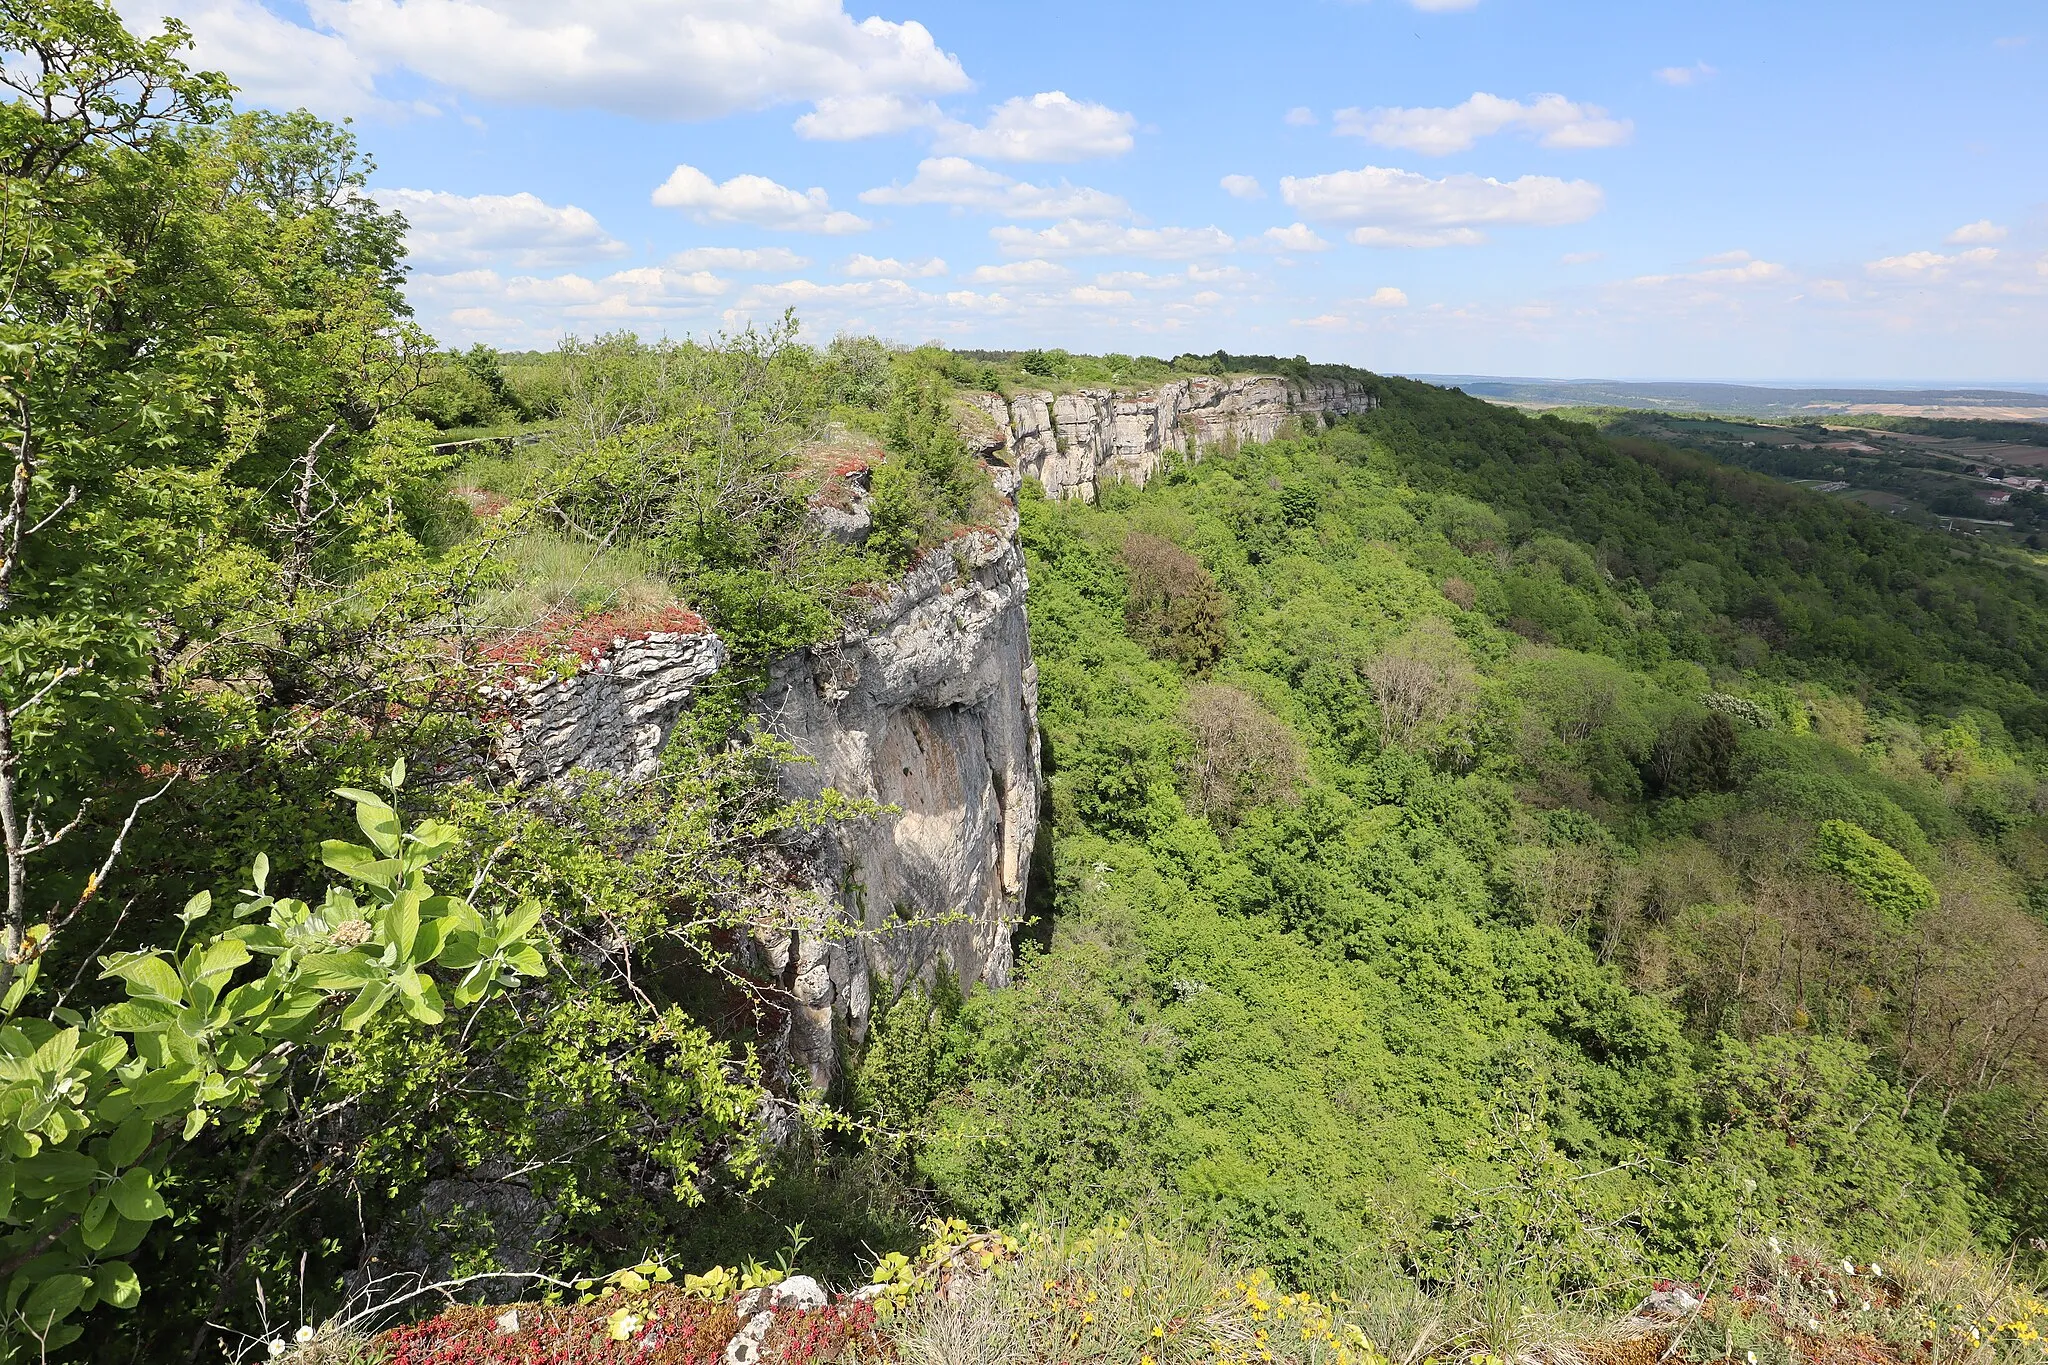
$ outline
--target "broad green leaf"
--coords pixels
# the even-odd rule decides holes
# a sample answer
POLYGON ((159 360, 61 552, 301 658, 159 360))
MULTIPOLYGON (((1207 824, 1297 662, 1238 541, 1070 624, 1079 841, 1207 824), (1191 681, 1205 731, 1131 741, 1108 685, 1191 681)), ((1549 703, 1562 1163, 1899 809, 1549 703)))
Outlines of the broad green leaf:
POLYGON ((453 971, 460 971, 470 967, 481 959, 480 939, 474 931, 462 930, 448 935, 447 940, 436 959, 443 968, 453 971))
POLYGON ((274 1000, 283 983, 276 973, 267 975, 239 986, 229 992, 222 1003, 225 1014, 232 1020, 246 1020, 263 1012, 274 1000))
POLYGON ((299 961, 297 983, 328 991, 346 990, 369 985, 383 978, 384 970, 373 960, 360 952, 352 951, 311 954, 299 961))
POLYGON ((0 1162, 0 1222, 4 1222, 11 1210, 15 1194, 16 1172, 13 1162, 0 1162))
POLYGON ((500 945, 509 945, 515 941, 526 939, 538 924, 542 913, 541 905, 531 900, 525 900, 505 915, 496 932, 496 936, 500 945))
MULTIPOLYGON (((123 1217, 140 1222, 152 1222, 167 1215, 169 1210, 155 1187, 154 1175, 144 1169, 130 1169, 112 1186, 110 1192, 113 1204, 123 1217)), ((187 1141, 193 1134, 192 1125, 188 1122, 187 1141)), ((203 1117, 203 1111, 194 1111, 195 1116, 203 1117)))
POLYGON ((406 763, 403 755, 395 758, 388 774, 387 783, 394 791, 402 788, 406 777, 406 763))
POLYGON ((159 1116, 171 1111, 185 1108, 196 1089, 197 1077, 195 1069, 188 1065, 161 1067, 148 1072, 128 1084, 128 1095, 141 1111, 153 1111, 159 1116))
POLYGON ((424 919, 420 925, 409 956, 414 963, 422 964, 434 962, 442 950, 446 920, 424 919))
POLYGON ((41 1151, 20 1161, 16 1168, 17 1189, 20 1194, 37 1199, 49 1199, 84 1188, 92 1183, 99 1173, 99 1164, 90 1157, 78 1152, 50 1149, 41 1151))
MULTIPOLYGON (((374 847, 387 857, 396 856, 400 850, 402 829, 397 813, 379 799, 372 797, 367 800, 356 799, 356 816, 359 827, 374 847)), ((348 789, 343 789, 343 794, 348 795, 348 789)))
POLYGON ((249 962, 252 955, 247 945, 238 938, 226 937, 208 943, 200 955, 196 967, 196 979, 203 980, 230 973, 249 962))
POLYGON ((260 895, 264 894, 270 869, 269 861, 266 854, 259 852, 254 858, 251 869, 252 885, 255 891, 260 895))
POLYGON ((359 882, 382 888, 389 888, 402 870, 400 861, 395 858, 379 858, 375 851, 346 841, 328 840, 321 845, 323 863, 331 869, 359 882))
POLYGON ((238 1073, 247 1069, 270 1050, 271 1042, 253 1033, 238 1031, 216 1045, 216 1055, 223 1070, 232 1073, 238 1073))
POLYGON ((386 912, 385 926, 388 939, 398 948, 401 962, 408 963, 412 961, 412 955, 420 924, 419 897, 418 892, 408 891, 400 894, 386 912))
POLYGON ((182 1004, 184 996, 183 982, 175 968, 161 956, 151 953, 131 955, 111 961, 101 977, 118 977, 125 980, 130 996, 160 999, 182 1004))
POLYGON ((508 967, 522 976, 533 978, 546 976, 546 966, 540 953, 529 944, 522 944, 504 954, 504 959, 508 967))
POLYGON ((111 1167, 118 1170, 133 1164, 147 1150, 154 1131, 154 1124, 138 1115, 130 1118, 120 1125, 108 1139, 107 1160, 111 1167))
POLYGON ((426 862, 461 842, 461 833, 456 827, 445 822, 430 819, 421 822, 412 833, 410 838, 426 862))
POLYGON ((37 1072, 44 1076, 60 1077, 69 1071, 78 1051, 79 1029, 70 1028, 57 1033, 39 1046, 31 1059, 31 1063, 37 1072))
POLYGON ((152 999, 138 999, 121 1002, 100 1012, 97 1017, 98 1026, 106 1030, 133 1033, 154 1031, 169 1027, 179 1012, 175 1006, 165 1001, 152 999))
POLYGON ((352 1032, 358 1030, 368 1023, 392 996, 395 989, 389 980, 364 988, 344 1011, 340 1023, 345 1030, 352 1032))
POLYGON ((211 908, 211 892, 202 890, 190 898, 179 915, 180 919, 188 925, 206 917, 211 908))
POLYGON ((62 1273, 45 1278, 27 1297, 20 1311, 33 1332, 43 1333, 77 1309, 93 1283, 87 1277, 73 1273, 62 1273))
POLYGON ((133 1308, 141 1298, 141 1284, 135 1271, 125 1262, 111 1261, 100 1264, 95 1271, 94 1282, 103 1303, 118 1309, 133 1308))
POLYGON ((444 1021, 445 1014, 438 988, 432 979, 422 973, 400 972, 399 979, 404 1006, 408 1014, 418 1022, 429 1025, 437 1025, 444 1021))
POLYGON ((80 1217, 79 1226, 81 1237, 88 1249, 97 1252, 107 1247, 121 1220, 114 1214, 110 1195, 103 1193, 93 1196, 80 1217))
POLYGON ((195 1109, 188 1115, 182 1131, 183 1140, 189 1142, 203 1130, 208 1121, 208 1114, 202 1109, 195 1109))

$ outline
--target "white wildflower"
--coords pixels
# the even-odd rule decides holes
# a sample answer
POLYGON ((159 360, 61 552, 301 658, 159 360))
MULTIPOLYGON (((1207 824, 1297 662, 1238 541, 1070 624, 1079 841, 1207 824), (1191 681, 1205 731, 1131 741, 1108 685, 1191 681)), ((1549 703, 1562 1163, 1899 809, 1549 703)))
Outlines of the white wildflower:
POLYGON ((267 1345, 268 1354, 271 1358, 275 1359, 285 1354, 288 1349, 287 1343, 280 1338, 269 1341, 267 1345))
POLYGON ((1871 1276, 1881 1277, 1883 1273, 1881 1266, 1873 1262, 1869 1268, 1871 1276))
POLYGON ((295 1334, 294 1340, 299 1344, 303 1345, 312 1342, 316 1334, 313 1326, 307 1324, 300 1327, 295 1334))
POLYGON ((1855 1267, 1851 1261, 1845 1259, 1842 1263, 1842 1268, 1845 1274, 1852 1277, 1856 1274, 1855 1267))
POLYGON ((1769 1238, 1769 1245, 1773 1256, 1782 1255, 1782 1248, 1780 1242, 1774 1235, 1769 1238))

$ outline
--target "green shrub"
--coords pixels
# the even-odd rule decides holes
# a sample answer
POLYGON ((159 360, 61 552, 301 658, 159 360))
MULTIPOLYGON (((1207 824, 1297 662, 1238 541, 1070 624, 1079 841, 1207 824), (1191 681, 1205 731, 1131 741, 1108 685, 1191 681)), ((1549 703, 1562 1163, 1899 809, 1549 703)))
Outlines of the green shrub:
POLYGON ((1910 925, 1916 917, 1936 907, 1939 897, 1930 880, 1911 865, 1897 850, 1848 821, 1826 820, 1820 825, 1813 842, 1812 857, 1816 869, 1849 883, 1869 905, 1901 925, 1910 925))

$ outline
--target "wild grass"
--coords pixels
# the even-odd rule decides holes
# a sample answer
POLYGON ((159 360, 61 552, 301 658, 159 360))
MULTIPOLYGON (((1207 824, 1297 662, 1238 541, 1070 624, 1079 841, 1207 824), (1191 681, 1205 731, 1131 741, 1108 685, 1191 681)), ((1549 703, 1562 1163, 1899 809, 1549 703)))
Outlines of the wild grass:
POLYGON ((630 547, 605 547, 581 543, 542 528, 533 528, 507 542, 499 558, 504 570, 499 586, 479 603, 478 619, 486 625, 516 630, 558 613, 586 614, 601 611, 651 611, 679 602, 673 587, 650 568, 644 556, 630 547))

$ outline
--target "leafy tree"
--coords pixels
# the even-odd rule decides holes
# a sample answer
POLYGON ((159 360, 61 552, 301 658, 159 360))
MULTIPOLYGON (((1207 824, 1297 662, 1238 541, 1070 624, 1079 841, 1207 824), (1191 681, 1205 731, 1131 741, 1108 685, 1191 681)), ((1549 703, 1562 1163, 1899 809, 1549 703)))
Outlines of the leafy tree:
MULTIPOLYGON (((71 1344, 86 1330, 73 1316, 95 1307, 134 1308, 145 1290, 129 1260, 159 1222, 176 1218, 162 1191, 178 1184, 185 1147, 214 1123, 252 1134, 273 1120, 273 1100, 288 1071, 314 1064, 392 1008, 418 1026, 440 1026, 453 1009, 470 1015, 493 994, 547 969, 533 935, 541 914, 536 904, 486 915, 428 883, 427 869, 457 842, 457 830, 430 819, 408 832, 383 797, 345 788, 369 845, 327 840, 321 857, 342 876, 317 904, 268 894, 268 861, 259 857, 237 904, 216 908, 207 892, 194 896, 178 916, 185 928, 172 948, 125 951, 104 959, 104 977, 122 982, 128 998, 85 1014, 58 1004, 46 1018, 20 1013, 42 965, 32 950, 0 1004, 0 1116, 5 1122, 0 1188, 8 1193, 0 1222, 0 1360, 30 1359, 71 1344)), ((40 925, 28 942, 41 945, 49 929, 40 925)))
POLYGON ((1939 897, 1931 882, 1894 849, 1848 821, 1830 820, 1821 823, 1814 840, 1813 859, 1817 869, 1840 878, 1853 887, 1872 907, 1902 923, 1910 924, 1917 916, 1937 906, 1939 897))
POLYGON ((1135 531, 1124 539, 1120 552, 1126 570, 1127 596, 1125 619, 1132 636, 1159 658, 1174 662, 1199 675, 1209 670, 1221 657, 1229 642, 1229 603, 1200 562, 1168 539, 1135 531))

